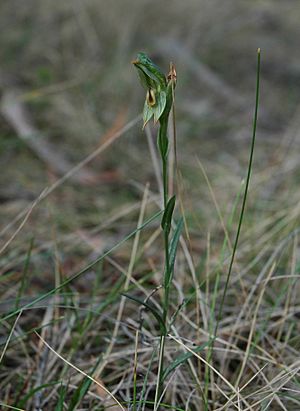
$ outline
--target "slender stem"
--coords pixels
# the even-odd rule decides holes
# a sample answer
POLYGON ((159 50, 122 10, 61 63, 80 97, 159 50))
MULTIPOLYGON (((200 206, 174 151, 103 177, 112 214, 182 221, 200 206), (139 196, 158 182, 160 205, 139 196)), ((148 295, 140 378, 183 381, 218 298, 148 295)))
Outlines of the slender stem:
POLYGON ((257 122, 258 114, 259 98, 260 76, 260 48, 257 51, 257 68, 256 89, 255 108, 254 112, 253 125, 253 129, 251 145, 248 167, 246 182, 242 205, 237 231, 232 254, 227 275, 226 281, 222 298, 218 313, 216 325, 214 334, 215 338, 217 333, 223 308, 225 297, 226 296, 229 282, 232 271, 234 261, 240 235, 245 209, 247 199, 252 167, 256 137, 257 122))
MULTIPOLYGON (((157 407, 157 402, 160 398, 163 390, 162 377, 164 369, 164 358, 165 340, 166 334, 163 334, 160 336, 159 351, 158 375, 155 397, 154 406, 154 411, 157 407)), ((165 281, 163 289, 164 290, 163 305, 163 319, 165 326, 166 331, 167 329, 167 322, 169 299, 169 285, 165 281)), ((165 259, 165 274, 169 272, 170 268, 169 259, 169 237, 168 233, 164 230, 164 237, 165 259)))
POLYGON ((167 160, 165 159, 162 160, 163 178, 163 188, 164 204, 164 208, 165 210, 168 200, 168 175, 167 164, 167 160))
POLYGON ((217 337, 218 328, 220 323, 222 313, 225 299, 232 271, 238 244, 245 211, 246 203, 248 195, 250 179, 252 170, 252 166, 253 160, 256 137, 257 122, 258 114, 259 101, 260 81, 260 68, 261 52, 260 47, 257 51, 257 64, 256 85, 256 89, 255 106, 253 120, 253 128, 251 146, 249 158, 246 182, 240 215, 238 226, 230 262, 226 280, 221 302, 218 312, 214 334, 214 339, 212 340, 212 344, 210 354, 212 357, 214 342, 217 337))
MULTIPOLYGON (((258 49, 257 54, 257 63, 256 86, 256 90, 255 105, 253 121, 253 128, 251 146, 249 158, 246 182, 240 215, 239 219, 238 226, 228 270, 224 290, 222 296, 221 301, 216 319, 216 324, 214 330, 213 339, 208 351, 207 362, 210 363, 212 359, 212 356, 214 348, 214 343, 216 339, 225 300, 234 262, 238 244, 245 211, 246 203, 248 195, 250 179, 251 175, 254 152, 256 137, 257 121, 258 115, 259 97, 260 75, 260 49, 258 49)), ((205 375, 205 394, 206 398, 205 411, 208 410, 208 384, 209 374, 206 368, 205 375)), ((218 281, 215 286, 215 293, 218 288, 218 281)), ((219 282, 219 274, 217 278, 219 282)), ((214 311, 214 307, 213 305, 212 311, 214 311)), ((214 294, 216 298, 216 294, 214 293, 214 294)))
POLYGON ((168 120, 168 115, 163 117, 160 121, 159 137, 159 145, 162 164, 163 189, 163 203, 164 209, 166 208, 168 200, 168 138, 167 134, 168 120))
MULTIPOLYGON (((169 198, 168 189, 169 182, 168 169, 168 144, 169 144, 167 132, 169 112, 168 112, 160 119, 159 140, 159 145, 162 164, 163 190, 163 202, 164 210, 166 210, 169 198)), ((169 278, 170 268, 169 245, 169 231, 166 229, 164 229, 164 247, 165 251, 164 274, 164 287, 163 310, 163 319, 167 330, 167 320, 169 300, 169 285, 166 280, 169 278)))
POLYGON ((133 381, 133 403, 132 407, 133 411, 136 411, 137 409, 137 359, 138 345, 139 331, 137 328, 136 332, 135 341, 135 349, 134 362, 133 381))
POLYGON ((157 380, 155 396, 154 405, 154 410, 157 409, 157 402, 159 401, 163 389, 161 381, 162 381, 162 377, 164 368, 164 358, 165 338, 165 334, 160 336, 159 353, 158 372, 158 376, 157 380))
POLYGON ((168 310, 169 300, 169 296, 170 284, 166 282, 167 281, 169 282, 168 278, 169 278, 170 270, 170 266, 169 245, 169 235, 165 230, 164 234, 164 238, 165 256, 165 277, 164 282, 165 280, 164 289, 164 304, 163 315, 163 319, 166 326, 167 320, 168 310))
MULTIPOLYGON (((169 184, 168 167, 168 139, 167 132, 169 112, 161 118, 160 122, 159 139, 159 143, 162 165, 163 189, 163 204, 165 210, 169 199, 168 188, 169 184)), ((163 289, 164 293, 163 300, 163 319, 166 331, 168 328, 168 319, 169 297, 170 284, 168 282, 168 278, 170 278, 170 266, 169 243, 169 231, 164 228, 164 247, 165 251, 164 274, 164 285, 163 289)), ((164 369, 164 360, 165 340, 166 334, 160 336, 159 359, 158 377, 155 398, 154 410, 157 408, 157 402, 161 397, 163 390, 163 386, 162 377, 164 369)))

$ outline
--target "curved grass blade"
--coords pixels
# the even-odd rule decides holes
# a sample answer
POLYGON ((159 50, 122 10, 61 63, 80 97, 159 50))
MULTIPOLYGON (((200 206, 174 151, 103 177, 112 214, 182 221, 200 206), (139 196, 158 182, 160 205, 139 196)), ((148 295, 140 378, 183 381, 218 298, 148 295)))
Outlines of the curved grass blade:
POLYGON ((125 293, 122 293, 122 295, 135 302, 142 305, 151 312, 158 322, 160 329, 161 332, 165 334, 166 332, 166 328, 163 320, 160 314, 153 305, 138 298, 125 293))
POLYGON ((23 399, 18 402, 17 407, 23 408, 27 406, 26 405, 29 399, 35 395, 38 392, 45 388, 47 388, 61 383, 61 381, 53 381, 55 382, 46 383, 38 386, 33 389, 27 394, 25 395, 23 399))
POLYGON ((189 352, 184 353, 182 354, 167 367, 164 371, 162 375, 162 381, 165 381, 169 374, 179 366, 183 364, 189 359, 194 356, 194 353, 197 353, 202 351, 211 344, 210 340, 200 346, 193 349, 193 353, 189 352))
POLYGON ((136 232, 141 230, 144 228, 161 215, 162 211, 160 211, 154 215, 144 222, 141 226, 137 228, 116 244, 112 248, 106 252, 82 269, 68 278, 64 281, 58 286, 43 294, 31 302, 15 310, 9 314, 0 319, 0 324, 12 317, 16 315, 21 311, 25 310, 32 307, 39 302, 48 297, 54 294, 59 290, 63 288, 70 283, 91 269, 96 264, 102 260, 109 255, 128 240, 134 236, 136 232))
MULTIPOLYGON (((84 377, 83 379, 71 398, 70 403, 68 409, 68 411, 75 411, 86 394, 90 387, 92 383, 93 382, 91 378, 84 377)), ((99 364, 102 359, 100 355, 98 360, 94 366, 90 374, 92 377, 99 364)))

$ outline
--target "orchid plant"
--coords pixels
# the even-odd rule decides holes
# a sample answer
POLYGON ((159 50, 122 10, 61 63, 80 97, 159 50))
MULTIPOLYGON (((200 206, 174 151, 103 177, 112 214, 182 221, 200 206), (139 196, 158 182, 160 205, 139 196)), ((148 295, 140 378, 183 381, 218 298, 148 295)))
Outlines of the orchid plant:
POLYGON ((168 128, 169 117, 174 103, 174 92, 176 84, 176 71, 174 65, 170 63, 170 71, 166 77, 159 67, 144 53, 139 53, 136 60, 132 62, 137 69, 142 85, 146 91, 146 97, 143 112, 143 128, 153 118, 155 124, 159 123, 157 142, 162 164, 163 190, 163 201, 164 211, 162 216, 161 225, 164 237, 164 245, 165 257, 163 283, 163 309, 159 353, 158 375, 154 409, 157 409, 158 405, 161 400, 165 372, 164 365, 164 354, 165 340, 169 327, 168 319, 170 287, 172 282, 177 247, 182 227, 182 220, 180 220, 171 239, 171 224, 176 201, 175 195, 169 198, 168 191, 168 153, 169 149, 168 128))

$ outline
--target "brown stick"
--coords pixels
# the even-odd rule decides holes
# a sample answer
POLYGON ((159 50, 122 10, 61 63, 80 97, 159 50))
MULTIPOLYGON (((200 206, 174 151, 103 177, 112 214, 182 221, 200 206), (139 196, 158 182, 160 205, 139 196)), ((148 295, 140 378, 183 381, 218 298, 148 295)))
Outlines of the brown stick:
MULTIPOLYGON (((64 156, 64 155, 48 142, 42 132, 35 127, 31 118, 24 104, 20 98, 20 90, 13 89, 4 93, 1 101, 0 112, 6 120, 15 131, 17 135, 35 154, 55 172, 62 176, 69 171, 73 166, 64 156)), ((72 176, 72 179, 77 182, 84 183, 90 182, 96 179, 95 174, 86 169, 81 169, 77 174, 72 176)))

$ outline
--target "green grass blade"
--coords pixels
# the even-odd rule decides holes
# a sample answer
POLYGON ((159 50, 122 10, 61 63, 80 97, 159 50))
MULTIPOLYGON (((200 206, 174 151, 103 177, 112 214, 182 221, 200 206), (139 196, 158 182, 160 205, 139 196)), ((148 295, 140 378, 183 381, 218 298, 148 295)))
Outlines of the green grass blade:
MULTIPOLYGON (((91 378, 84 377, 80 384, 74 393, 71 399, 68 409, 68 411, 75 411, 86 394, 90 387, 92 383, 93 382, 91 378)), ((92 377, 99 364, 102 359, 100 356, 98 360, 92 370, 90 374, 92 377)))
POLYGON ((138 298, 127 294, 126 293, 122 293, 122 295, 135 302, 142 305, 151 312, 158 322, 161 332, 163 332, 165 335, 166 330, 164 322, 160 314, 157 310, 153 305, 138 298))
POLYGON ((60 389, 59 390, 59 397, 58 402, 56 406, 55 411, 64 411, 64 403, 67 393, 67 386, 61 385, 60 389))
POLYGON ((246 204, 247 199, 252 168, 254 154, 254 150, 256 138, 257 121, 258 115, 259 100, 260 78, 260 55, 261 57, 260 49, 258 49, 257 54, 257 62, 256 85, 256 90, 255 105, 253 123, 253 129, 251 145, 245 188, 238 226, 232 253, 230 262, 223 293, 217 317, 216 326, 214 332, 215 337, 216 337, 223 309, 225 299, 232 271, 238 244, 242 225, 244 217, 246 204))
MULTIPOLYGON (((166 367, 162 376, 162 381, 165 381, 169 374, 173 371, 179 366, 185 363, 186 361, 194 356, 194 354, 190 352, 187 352, 182 354, 167 367, 166 367)), ((193 348, 193 352, 196 353, 203 351, 205 348, 211 344, 211 341, 209 341, 194 349, 193 348)))
POLYGON ((160 211, 154 215, 144 222, 141 226, 137 228, 116 244, 109 250, 96 259, 81 270, 70 277, 64 281, 58 286, 45 293, 37 298, 31 302, 21 307, 0 319, 0 324, 12 317, 16 315, 21 311, 25 310, 32 307, 39 302, 48 297, 54 294, 59 290, 66 286, 92 268, 96 264, 101 261, 110 254, 117 249, 128 240, 134 236, 136 232, 141 230, 147 226, 153 221, 161 215, 162 211, 160 211))
POLYGON ((35 389, 30 390, 30 392, 25 395, 22 400, 20 400, 16 406, 22 408, 26 407, 26 405, 29 399, 35 395, 38 392, 44 389, 45 388, 53 386, 58 384, 62 381, 53 381, 55 382, 46 383, 34 388, 35 389))
POLYGON ((149 375, 157 352, 157 348, 155 347, 154 347, 149 363, 144 379, 142 388, 139 401, 138 403, 138 407, 137 411, 140 411, 142 406, 145 402, 144 396, 145 396, 148 380, 149 375))
POLYGON ((174 270, 174 266, 176 257, 177 249, 181 233, 183 228, 184 221, 185 220, 181 217, 176 227, 174 234, 170 243, 169 252, 169 259, 170 273, 168 273, 167 284, 169 285, 172 280, 172 274, 174 270))
POLYGON ((76 410, 77 407, 86 394, 91 384, 92 384, 92 380, 88 378, 84 377, 79 386, 74 393, 71 399, 68 409, 68 411, 72 411, 76 410))

